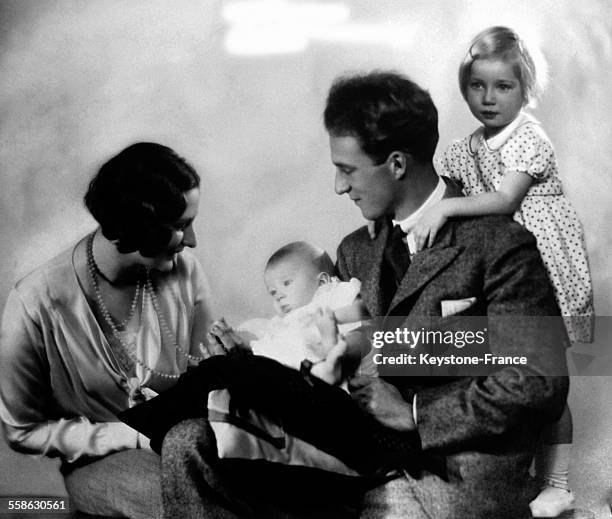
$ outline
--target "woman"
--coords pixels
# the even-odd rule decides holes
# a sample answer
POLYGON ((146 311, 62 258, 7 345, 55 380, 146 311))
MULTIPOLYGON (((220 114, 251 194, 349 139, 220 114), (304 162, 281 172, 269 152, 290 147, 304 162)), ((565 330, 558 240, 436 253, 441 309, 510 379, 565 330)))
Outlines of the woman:
POLYGON ((195 170, 171 149, 151 142, 131 145, 103 165, 90 184, 84 201, 100 227, 73 246, 19 281, 9 295, 2 322, 0 350, 0 412, 9 445, 17 451, 61 458, 65 485, 74 507, 89 514, 151 518, 161 516, 160 458, 149 449, 148 439, 117 420, 116 413, 173 385, 189 363, 199 360, 199 345, 210 322, 206 281, 197 260, 183 248, 197 245, 192 225, 199 208, 200 180, 195 170))

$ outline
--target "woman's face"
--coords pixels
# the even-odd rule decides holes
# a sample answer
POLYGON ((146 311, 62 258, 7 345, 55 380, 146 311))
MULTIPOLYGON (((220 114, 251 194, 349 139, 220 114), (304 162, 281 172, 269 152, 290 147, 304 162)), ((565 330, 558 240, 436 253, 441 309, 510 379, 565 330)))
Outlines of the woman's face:
POLYGON ((172 232, 172 236, 165 250, 151 257, 144 257, 139 254, 141 262, 144 266, 164 272, 169 272, 174 266, 177 255, 186 247, 195 247, 197 243, 195 234, 193 228, 193 222, 198 213, 200 196, 199 188, 193 188, 185 193, 184 196, 186 203, 186 207, 181 217, 171 224, 172 232))

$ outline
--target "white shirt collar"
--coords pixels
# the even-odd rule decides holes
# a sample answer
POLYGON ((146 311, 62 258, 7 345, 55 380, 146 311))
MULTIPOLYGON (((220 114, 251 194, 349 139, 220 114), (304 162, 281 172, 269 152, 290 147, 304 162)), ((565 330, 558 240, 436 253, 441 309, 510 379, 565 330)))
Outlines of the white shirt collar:
POLYGON ((446 185, 440 176, 439 179, 438 184, 429 196, 417 210, 412 213, 406 218, 400 221, 393 219, 392 221, 394 226, 399 225, 404 232, 409 233, 411 229, 416 223, 424 212, 429 208, 440 201, 444 196, 446 185))
POLYGON ((411 252, 416 251, 416 244, 413 236, 411 232, 412 227, 416 224, 423 213, 428 209, 443 199, 446 188, 446 185, 440 176, 437 185, 430 195, 417 210, 412 213, 405 219, 400 221, 393 219, 392 222, 394 226, 399 225, 403 231, 407 233, 407 244, 411 252))
POLYGON ((513 121, 507 125, 504 129, 494 136, 488 139, 485 139, 487 145, 490 150, 495 150, 501 147, 508 139, 515 130, 526 121, 530 119, 529 115, 528 115, 521 111, 513 121))

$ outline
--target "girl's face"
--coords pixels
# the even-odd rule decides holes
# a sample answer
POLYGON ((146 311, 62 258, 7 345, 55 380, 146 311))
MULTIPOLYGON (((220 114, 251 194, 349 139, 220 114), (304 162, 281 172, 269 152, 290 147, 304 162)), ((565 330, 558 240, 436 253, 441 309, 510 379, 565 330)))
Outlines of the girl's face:
POLYGON ((466 95, 467 102, 472 113, 484 126, 486 137, 494 136, 513 121, 523 107, 523 93, 521 84, 514 71, 511 63, 497 59, 476 59, 472 65, 466 95))

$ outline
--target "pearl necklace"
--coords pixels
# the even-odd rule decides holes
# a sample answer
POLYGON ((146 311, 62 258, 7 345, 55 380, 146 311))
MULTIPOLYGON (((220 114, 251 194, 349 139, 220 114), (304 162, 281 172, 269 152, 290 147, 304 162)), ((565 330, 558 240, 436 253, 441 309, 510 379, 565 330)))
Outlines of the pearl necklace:
MULTIPOLYGON (((89 244, 88 245, 88 266, 94 288, 99 303, 101 301, 100 309, 108 323, 107 315, 115 324, 119 332, 124 332, 128 325, 132 320, 135 314, 138 301, 142 285, 142 280, 139 279, 135 289, 135 291, 130 304, 130 308, 127 316, 124 320, 119 321, 112 316, 104 303, 96 276, 96 274, 100 276, 114 286, 101 272, 95 261, 93 254, 93 243, 89 244)), ((89 240, 93 242, 93 238, 89 240)))
POLYGON ((175 337, 172 333, 166 321, 155 292, 150 275, 150 270, 147 268, 145 276, 145 292, 150 298, 159 321, 160 327, 167 337, 173 344, 176 350, 180 352, 185 357, 193 361, 200 361, 205 358, 202 356, 191 355, 188 351, 186 351, 176 342, 175 337))
MULTIPOLYGON (((131 360, 130 351, 130 346, 125 340, 121 332, 118 328, 103 299, 99 284, 96 275, 96 266, 93 251, 93 242, 96 231, 89 235, 87 246, 87 252, 88 270, 98 305, 103 317, 110 328, 114 336, 121 345, 124 351, 131 360)), ((151 281, 149 269, 146 269, 144 288, 142 294, 143 302, 142 300, 143 311, 145 304, 145 298, 148 296, 152 303, 162 330, 181 354, 191 360, 198 361, 203 360, 204 357, 192 355, 182 349, 178 344, 168 326, 162 312, 151 281)), ((134 357, 135 362, 145 370, 150 373, 166 379, 178 379, 181 374, 173 374, 162 372, 152 368, 139 358, 136 351, 134 357)), ((137 286, 137 293, 132 301, 132 306, 134 311, 130 310, 130 314, 124 322, 129 322, 136 308, 137 296, 140 291, 141 280, 139 280, 137 286)))

